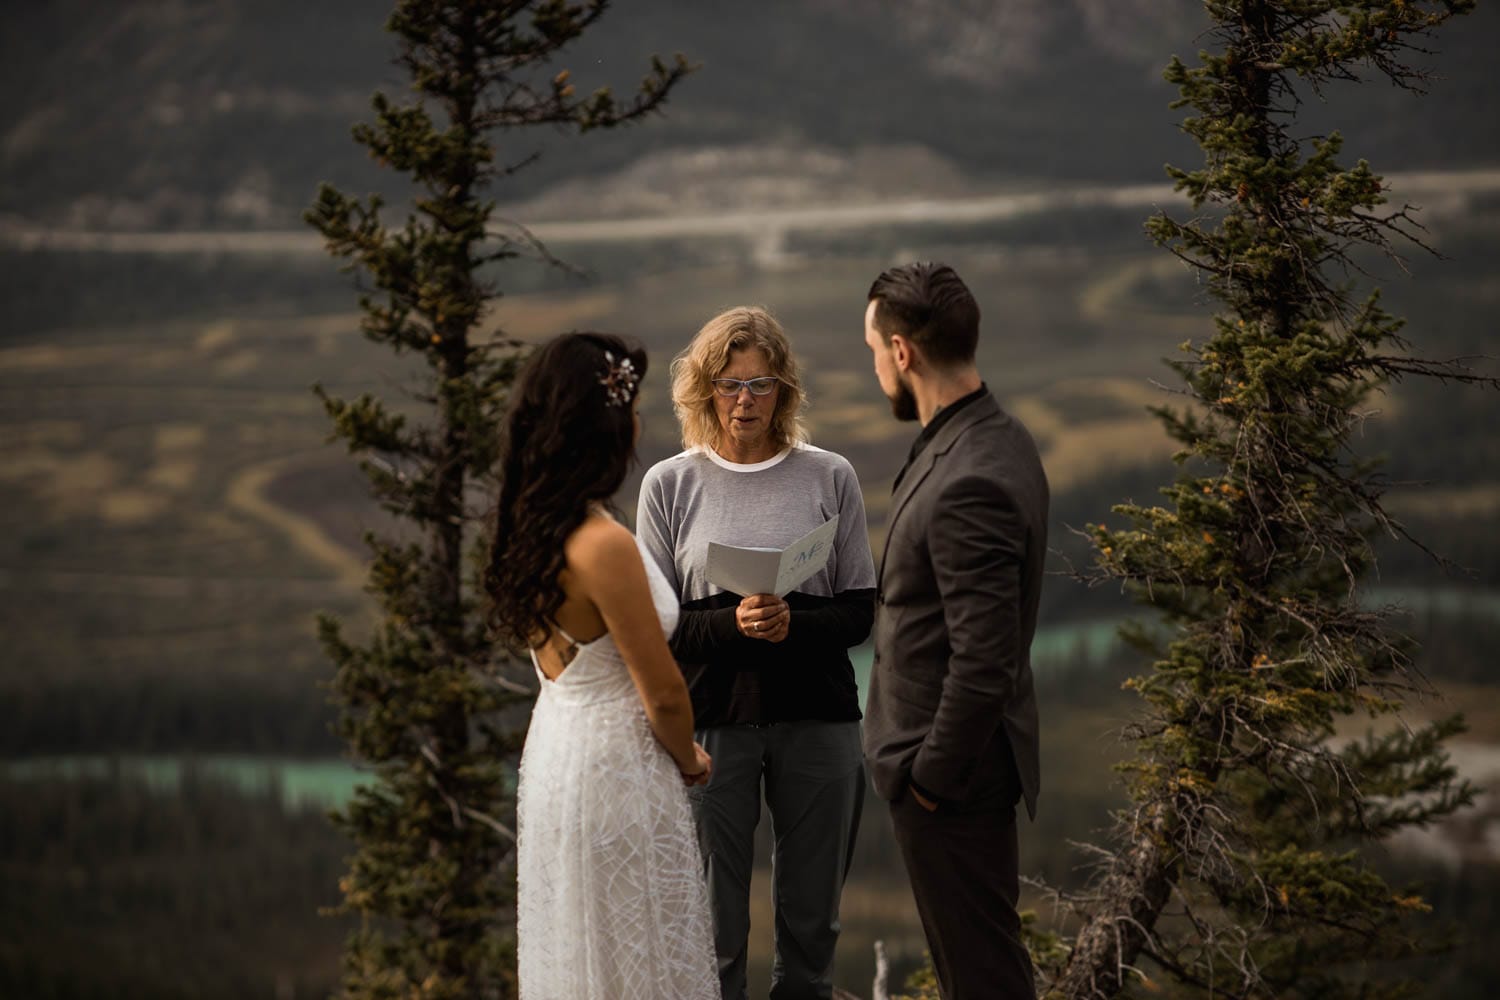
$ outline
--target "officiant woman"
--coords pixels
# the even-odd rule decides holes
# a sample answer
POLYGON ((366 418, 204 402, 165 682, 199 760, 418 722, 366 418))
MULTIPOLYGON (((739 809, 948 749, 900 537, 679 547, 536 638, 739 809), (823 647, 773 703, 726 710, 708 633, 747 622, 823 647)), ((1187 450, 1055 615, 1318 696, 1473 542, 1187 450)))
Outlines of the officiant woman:
POLYGON ((875 578, 860 486, 848 460, 808 444, 800 415, 805 399, 799 367, 781 325, 763 308, 733 308, 709 320, 672 364, 672 397, 685 451, 648 469, 641 488, 636 526, 641 542, 676 588, 683 613, 670 645, 689 682, 699 740, 715 761, 710 783, 691 790, 714 916, 718 965, 724 1000, 746 998, 746 961, 754 835, 763 794, 771 816, 776 953, 772 974, 772 1000, 830 996, 841 890, 850 863, 865 786, 860 740, 857 686, 847 649, 866 640, 873 620, 875 578), (724 593, 707 579, 708 543, 781 549, 838 515, 834 548, 824 567, 785 596, 724 593))

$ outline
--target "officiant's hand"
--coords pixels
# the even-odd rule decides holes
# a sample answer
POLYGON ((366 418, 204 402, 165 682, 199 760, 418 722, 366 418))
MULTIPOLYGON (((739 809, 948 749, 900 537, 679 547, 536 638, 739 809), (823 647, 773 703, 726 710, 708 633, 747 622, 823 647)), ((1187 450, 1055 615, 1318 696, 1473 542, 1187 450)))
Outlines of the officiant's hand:
POLYGON ((770 594, 757 594, 744 598, 736 610, 736 621, 739 631, 747 637, 779 643, 787 637, 790 621, 790 608, 782 599, 770 594))

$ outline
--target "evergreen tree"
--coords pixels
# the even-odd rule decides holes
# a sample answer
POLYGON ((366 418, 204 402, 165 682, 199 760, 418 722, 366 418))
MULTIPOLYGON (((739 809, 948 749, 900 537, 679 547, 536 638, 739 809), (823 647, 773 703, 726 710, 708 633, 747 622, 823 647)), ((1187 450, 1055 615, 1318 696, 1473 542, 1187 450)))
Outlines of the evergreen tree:
POLYGON ((1378 997, 1404 995, 1408 986, 1385 976, 1366 982, 1372 964, 1433 948, 1411 920, 1427 908, 1416 891, 1387 884, 1359 849, 1400 829, 1428 823, 1470 803, 1472 790, 1447 763, 1443 742, 1462 728, 1457 718, 1343 744, 1334 722, 1351 715, 1387 716, 1424 683, 1410 668, 1410 643, 1362 595, 1374 536, 1405 534, 1384 509, 1378 465, 1358 455, 1353 438, 1371 395, 1407 375, 1496 384, 1458 364, 1418 360, 1376 294, 1358 298, 1349 280, 1370 248, 1395 257, 1402 242, 1421 238, 1410 208, 1387 205, 1383 181, 1365 162, 1342 164, 1340 136, 1300 138, 1295 130, 1300 95, 1369 70, 1403 88, 1420 89, 1426 77, 1409 60, 1429 31, 1474 7, 1468 0, 1209 0, 1211 50, 1193 67, 1174 59, 1165 74, 1195 113, 1183 126, 1205 152, 1203 167, 1168 170, 1197 213, 1186 222, 1161 213, 1147 224, 1152 238, 1190 265, 1219 306, 1209 335, 1170 364, 1183 381, 1184 404, 1155 411, 1176 443, 1179 472, 1158 506, 1117 506, 1129 527, 1091 526, 1101 579, 1121 581, 1160 615, 1165 630, 1134 629, 1129 638, 1155 658, 1150 671, 1128 683, 1146 701, 1124 769, 1130 798, 1087 890, 1062 897, 1078 923, 1075 937, 1037 940, 1044 995, 1072 998, 1104 997, 1177 983, 1185 995, 1236 997, 1378 997))
POLYGON ((361 298, 363 332, 375 342, 425 362, 425 379, 401 412, 369 394, 347 401, 318 390, 339 438, 356 454, 381 506, 397 521, 397 532, 367 539, 374 557, 368 588, 378 604, 378 622, 367 641, 355 642, 328 616, 320 621, 320 637, 337 670, 332 686, 341 709, 339 729, 355 759, 369 765, 376 777, 336 819, 357 848, 342 883, 343 909, 363 918, 346 949, 343 991, 346 997, 501 997, 513 995, 513 759, 530 690, 505 678, 485 626, 475 551, 484 552, 475 510, 492 469, 517 346, 496 329, 482 330, 498 263, 543 250, 522 230, 497 228, 490 187, 532 158, 502 164, 491 138, 499 131, 538 124, 589 130, 631 122, 659 107, 690 67, 654 60, 637 93, 619 102, 606 89, 584 96, 550 62, 604 14, 607 1, 400 0, 388 22, 414 93, 404 102, 376 95, 373 121, 355 126, 355 139, 375 160, 406 177, 411 186, 410 208, 400 224, 387 225, 380 197, 354 198, 325 185, 307 216, 333 253, 374 287, 361 298))

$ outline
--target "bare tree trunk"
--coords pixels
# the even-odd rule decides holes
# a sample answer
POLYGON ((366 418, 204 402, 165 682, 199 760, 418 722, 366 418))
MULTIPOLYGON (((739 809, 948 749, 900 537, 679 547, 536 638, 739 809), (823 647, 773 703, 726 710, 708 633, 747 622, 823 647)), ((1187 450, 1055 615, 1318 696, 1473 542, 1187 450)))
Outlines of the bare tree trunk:
POLYGON ((889 1000, 888 981, 889 971, 888 960, 883 941, 877 940, 874 946, 876 958, 876 972, 872 987, 872 1000, 889 1000))
POLYGON ((1168 817, 1161 806, 1154 821, 1139 826, 1137 843, 1114 860, 1112 870, 1096 889, 1099 905, 1079 932, 1063 974, 1053 985, 1053 992, 1074 1000, 1114 997, 1122 990, 1138 956, 1148 942, 1156 922, 1171 895, 1174 866, 1169 853, 1168 817))

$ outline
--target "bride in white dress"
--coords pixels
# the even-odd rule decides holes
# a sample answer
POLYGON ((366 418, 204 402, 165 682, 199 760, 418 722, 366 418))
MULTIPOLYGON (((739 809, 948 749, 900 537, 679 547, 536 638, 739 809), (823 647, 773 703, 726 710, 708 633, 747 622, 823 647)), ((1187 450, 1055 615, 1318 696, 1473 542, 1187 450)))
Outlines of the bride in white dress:
POLYGON ((706 886, 686 788, 708 780, 712 761, 693 740, 692 713, 686 685, 666 643, 678 615, 677 599, 659 570, 603 505, 620 486, 633 455, 638 426, 634 403, 646 356, 616 337, 570 333, 537 350, 513 393, 494 546, 486 579, 497 629, 512 645, 529 647, 541 686, 521 759, 518 793, 518 967, 521 1000, 719 1000, 706 886))

